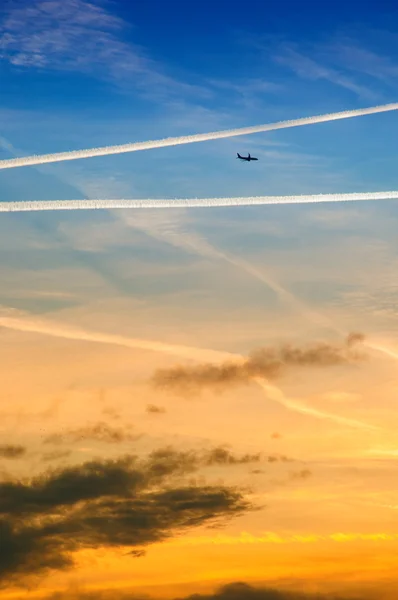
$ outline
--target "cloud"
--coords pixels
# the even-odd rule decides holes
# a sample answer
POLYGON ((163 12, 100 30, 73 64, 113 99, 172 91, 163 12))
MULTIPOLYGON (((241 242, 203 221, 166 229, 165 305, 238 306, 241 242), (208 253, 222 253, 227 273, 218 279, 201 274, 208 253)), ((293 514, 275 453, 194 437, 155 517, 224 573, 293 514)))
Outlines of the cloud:
POLYGON ((124 86, 132 84, 148 97, 153 93, 169 96, 174 93, 188 93, 208 96, 210 91, 202 87, 178 81, 164 73, 162 67, 145 55, 144 49, 125 41, 129 28, 123 20, 107 11, 100 2, 81 0, 41 0, 33 3, 10 3, 0 26, 0 58, 17 67, 71 71, 79 72, 115 82, 124 86))
POLYGON ((313 80, 324 79, 336 85, 347 89, 360 97, 374 99, 377 95, 366 87, 355 82, 355 80, 347 76, 335 69, 321 65, 313 59, 303 55, 292 47, 287 45, 280 50, 278 55, 274 57, 275 61, 280 64, 284 65, 291 69, 300 77, 304 79, 313 80))
POLYGON ((148 404, 145 411, 151 414, 164 414, 166 411, 167 410, 163 407, 152 404, 148 404))
POLYGON ((368 49, 361 48, 355 41, 348 38, 344 38, 326 48, 331 54, 335 60, 338 59, 340 63, 344 65, 345 68, 362 73, 380 80, 389 85, 396 85, 396 81, 398 77, 398 66, 389 57, 378 54, 368 49))
MULTIPOLYGON (((343 596, 320 591, 314 593, 299 591, 290 591, 268 586, 256 586, 243 582, 234 582, 221 586, 213 592, 203 594, 198 592, 188 596, 175 598, 174 600, 365 600, 365 597, 369 599, 379 597, 368 594, 359 596, 348 595, 350 596, 343 596)), ((45 600, 142 600, 142 596, 129 592, 110 590, 103 590, 92 592, 76 592, 70 591, 63 593, 56 593, 46 597, 45 600)), ((386 599, 395 597, 394 593, 390 596, 382 596, 386 599)), ((315 588, 312 582, 311 589, 315 588)), ((360 589, 360 583, 356 586, 360 589)), ((148 600, 148 596, 144 597, 148 600)))
POLYGON ((291 462, 294 460, 284 455, 271 455, 267 457, 267 461, 270 463, 281 462, 291 462))
MULTIPOLYGON (((90 331, 55 322, 39 320, 9 307, 0 307, 0 326, 17 331, 32 332, 67 339, 76 339, 105 344, 118 345, 130 348, 137 348, 170 354, 192 360, 203 361, 238 361, 240 365, 245 360, 243 356, 229 352, 172 344, 168 344, 158 341, 135 338, 127 338, 120 335, 113 335, 90 331)), ((367 429, 375 429, 375 427, 358 421, 341 417, 303 405, 296 401, 288 398, 275 386, 271 386, 264 378, 258 377, 254 380, 267 395, 268 399, 281 404, 291 410, 320 419, 326 419, 356 428, 367 429)), ((287 292, 289 298, 292 296, 287 292)), ((275 284, 279 290, 279 285, 275 284)))
POLYGON ((115 34, 123 28, 123 21, 111 15, 95 4, 81 0, 43 0, 32 4, 18 5, 14 2, 7 11, 2 25, 0 43, 1 57, 14 65, 40 67, 61 67, 65 69, 85 70, 93 59, 97 43, 97 62, 102 63, 118 56, 121 58, 125 45, 118 43, 115 34), (110 44, 107 51, 106 43, 110 44))
POLYGON ((261 453, 251 454, 247 454, 238 457, 234 455, 228 450, 222 447, 218 447, 220 448, 215 448, 209 452, 206 460, 206 464, 210 466, 215 465, 238 464, 245 464, 255 462, 259 462, 261 459, 261 453))
POLYGON ((127 432, 124 428, 112 426, 104 422, 98 422, 96 424, 78 428, 62 433, 51 434, 45 438, 44 443, 48 443, 57 444, 64 443, 69 440, 76 442, 86 440, 91 440, 106 443, 116 444, 128 441, 134 441, 140 438, 142 434, 132 434, 127 432))
POLYGON ((49 569, 64 569, 73 566, 72 553, 81 548, 129 546, 135 557, 147 546, 166 539, 189 528, 218 522, 241 514, 254 508, 237 488, 220 485, 189 485, 184 480, 184 475, 194 471, 204 464, 202 455, 198 456, 193 452, 179 452, 169 447, 152 452, 146 459, 131 455, 114 460, 96 460, 65 468, 49 471, 33 479, 24 481, 7 481, 0 483, 0 580, 19 582, 22 575, 38 574, 49 569))
POLYGON ((201 467, 205 467, 219 465, 230 465, 247 464, 261 461, 261 453, 237 455, 222 446, 216 447, 209 450, 189 451, 176 453, 173 447, 169 446, 153 452, 148 464, 152 465, 151 461, 154 461, 154 468, 158 471, 160 470, 163 474, 167 473, 169 469, 181 469, 185 472, 193 472, 201 467))
POLYGON ((7 459, 18 459, 22 457, 22 456, 26 454, 26 448, 21 445, 0 445, 0 458, 7 459))
POLYGON ((333 345, 328 343, 321 343, 301 349, 293 346, 285 345, 278 349, 262 348, 254 351, 240 364, 230 361, 215 365, 210 363, 194 366, 179 366, 168 369, 158 369, 152 378, 152 382, 155 387, 192 393, 207 388, 214 388, 223 389, 236 385, 246 384, 255 379, 261 377, 273 380, 282 376, 288 369, 300 367, 327 367, 347 364, 358 361, 364 358, 363 354, 356 351, 355 346, 364 340, 364 335, 357 333, 350 333, 342 346, 333 345))
POLYGON ((329 600, 344 600, 344 598, 335 596, 332 597, 328 594, 314 594, 302 592, 293 592, 280 590, 268 587, 255 587, 243 582, 237 582, 228 584, 219 588, 216 592, 209 594, 194 594, 184 598, 180 598, 177 600, 329 600))

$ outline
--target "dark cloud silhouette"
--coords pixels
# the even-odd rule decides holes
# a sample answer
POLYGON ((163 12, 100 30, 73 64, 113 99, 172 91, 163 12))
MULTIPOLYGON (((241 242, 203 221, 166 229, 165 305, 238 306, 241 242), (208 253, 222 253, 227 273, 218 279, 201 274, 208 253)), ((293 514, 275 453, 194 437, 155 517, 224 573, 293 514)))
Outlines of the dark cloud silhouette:
POLYGON ((221 522, 255 508, 239 489, 222 485, 193 485, 184 481, 184 476, 206 465, 210 452, 180 452, 168 447, 153 452, 144 459, 130 455, 114 460, 95 460, 66 468, 57 468, 27 481, 4 481, 0 483, 0 581, 17 583, 23 575, 37 574, 50 569, 64 569, 72 566, 72 552, 86 548, 129 546, 133 556, 139 557, 148 545, 168 538, 188 528, 221 522))
POLYGON ((236 456, 226 449, 222 447, 217 447, 208 452, 208 456, 205 459, 207 465, 216 465, 239 464, 245 464, 255 462, 259 462, 261 459, 261 453, 251 454, 247 454, 240 456, 236 456))
POLYGON ((257 462, 261 461, 261 453, 237 455, 222 446, 216 447, 209 450, 190 451, 180 452, 176 453, 174 449, 169 446, 153 452, 150 457, 148 464, 151 469, 155 469, 158 473, 167 474, 171 468, 174 472, 178 469, 180 473, 187 473, 192 472, 202 467, 218 465, 222 465, 227 466, 257 462))
MULTIPOLYGON (((376 600, 378 596, 369 594, 357 596, 350 595, 346 596, 324 592, 312 593, 299 591, 288 591, 268 586, 254 586, 247 583, 239 582, 235 582, 223 586, 211 593, 205 594, 194 594, 187 596, 176 598, 173 600, 366 600, 376 600)), ((142 596, 127 592, 111 590, 102 590, 104 591, 86 592, 74 592, 57 593, 47 596, 46 600, 151 600, 149 596, 142 596)), ((392 600, 396 596, 394 592, 388 598, 392 600)), ((387 596, 382 595, 386 600, 387 596)))
POLYGON ((9 444, 7 445, 0 445, 0 458, 9 459, 18 459, 26 454, 26 448, 21 445, 13 445, 9 444))
POLYGON ((139 549, 135 550, 131 550, 131 551, 126 554, 135 558, 140 558, 146 555, 146 554, 145 550, 139 549))
POLYGON ((151 414, 161 414, 166 413, 166 409, 163 407, 152 404, 148 404, 145 411, 151 414))
POLYGON ((110 425, 105 422, 98 422, 98 423, 60 433, 52 434, 44 439, 44 443, 53 444, 61 444, 68 441, 77 442, 88 440, 114 444, 122 443, 128 441, 134 441, 140 438, 142 434, 133 434, 127 431, 126 428, 117 427, 110 425))
MULTIPOLYGON (((274 588, 266 587, 255 587, 246 583, 236 582, 224 586, 220 588, 215 592, 211 594, 194 594, 184 598, 180 598, 176 600, 349 600, 341 596, 319 593, 315 594, 302 592, 295 592, 279 590, 274 588)), ((351 596, 350 600, 361 600, 358 598, 356 599, 351 596)))
POLYGON ((287 345, 277 349, 267 348, 261 348, 254 351, 241 363, 229 361, 220 365, 208 364, 193 366, 179 366, 168 369, 158 369, 152 378, 152 382, 155 387, 165 389, 174 389, 182 392, 191 393, 206 388, 224 388, 248 383, 256 377, 264 377, 272 380, 281 377, 288 369, 300 367, 328 367, 351 363, 364 359, 364 355, 356 349, 357 345, 363 341, 364 335, 357 333, 351 333, 342 345, 336 345, 325 343, 320 343, 304 348, 299 348, 287 345))
POLYGON ((267 461, 270 463, 281 462, 292 462, 295 460, 283 455, 271 455, 267 457, 267 461))

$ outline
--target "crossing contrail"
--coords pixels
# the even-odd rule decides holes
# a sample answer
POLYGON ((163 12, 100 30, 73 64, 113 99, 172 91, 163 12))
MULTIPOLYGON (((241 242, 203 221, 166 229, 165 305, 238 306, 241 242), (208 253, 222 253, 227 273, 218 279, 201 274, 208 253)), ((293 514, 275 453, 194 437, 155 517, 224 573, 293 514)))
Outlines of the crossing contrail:
POLYGON ((109 210, 118 209, 201 208, 234 207, 270 205, 299 204, 362 201, 391 200, 398 200, 398 191, 381 191, 379 192, 362 192, 283 196, 269 196, 205 198, 170 199, 99 199, 65 200, 27 201, 10 201, 0 202, 0 212, 25 212, 71 210, 109 210))
POLYGON ((251 134, 324 122, 390 111, 398 109, 398 102, 384 105, 321 115, 301 118, 293 120, 287 120, 275 123, 240 128, 206 133, 167 138, 133 143, 72 151, 7 159, 0 161, 0 169, 4 169, 79 159, 138 151, 219 139, 251 134))
MULTIPOLYGON (((94 331, 89 331, 65 324, 35 318, 28 315, 14 316, 15 311, 0 307, 0 327, 16 331, 41 334, 53 337, 127 347, 133 349, 140 349, 169 354, 190 360, 201 361, 213 361, 217 363, 227 360, 239 363, 244 362, 245 357, 239 354, 183 345, 169 344, 153 340, 126 337, 119 335, 110 334, 94 331)), ((279 388, 271 384, 264 377, 256 377, 255 381, 261 388, 269 399, 291 410, 320 419, 325 419, 343 425, 366 430, 378 428, 375 426, 308 407, 286 397, 279 388)))

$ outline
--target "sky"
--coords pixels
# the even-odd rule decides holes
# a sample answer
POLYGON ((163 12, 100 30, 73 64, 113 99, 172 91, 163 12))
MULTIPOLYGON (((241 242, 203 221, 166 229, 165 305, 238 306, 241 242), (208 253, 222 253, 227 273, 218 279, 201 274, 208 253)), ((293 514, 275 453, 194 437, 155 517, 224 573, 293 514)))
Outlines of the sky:
MULTIPOLYGON (((0 353, 2 392, 0 399, 0 600, 178 600, 311 600, 391 600, 397 596, 397 400, 398 316, 396 307, 398 251, 398 201, 379 201, 214 208, 128 209, 0 213, 0 353)), ((397 10, 394 2, 333 3, 295 2, 233 4, 220 1, 128 3, 120 0, 18 0, 0 4, 0 160, 238 128, 397 102, 398 98, 397 10)), ((393 111, 318 124, 144 151, 0 170, 0 202, 96 199, 160 199, 373 192, 398 189, 397 112, 393 111), (253 164, 236 160, 236 152, 259 158, 253 164)))

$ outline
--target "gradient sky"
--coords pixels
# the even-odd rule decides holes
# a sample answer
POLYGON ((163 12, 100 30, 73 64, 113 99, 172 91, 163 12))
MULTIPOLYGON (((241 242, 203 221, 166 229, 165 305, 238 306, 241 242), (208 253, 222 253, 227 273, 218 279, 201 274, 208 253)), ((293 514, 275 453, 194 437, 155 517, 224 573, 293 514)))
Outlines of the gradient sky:
MULTIPOLYGON (((290 590, 306 600, 316 591, 326 600, 338 593, 343 599, 390 600, 397 597, 397 393, 398 323, 397 312, 398 220, 397 201, 270 207, 0 214, 0 358, 3 389, 0 400, 0 598, 24 600, 187 598, 196 593, 203 600, 288 600, 290 590), (350 345, 351 331, 365 336, 350 345)), ((393 2, 362 2, 360 12, 349 3, 282 2, 141 2, 66 0, 18 0, 0 5, 0 159, 235 128, 398 101, 398 13, 393 2)), ((301 194, 398 189, 398 114, 393 112, 236 138, 0 172, 0 201, 95 198, 158 198, 301 194), (236 152, 251 153, 260 159, 254 164, 236 161, 236 152)))

